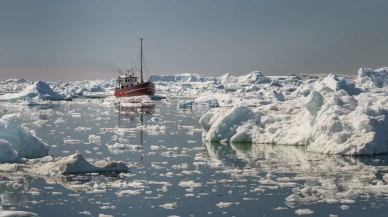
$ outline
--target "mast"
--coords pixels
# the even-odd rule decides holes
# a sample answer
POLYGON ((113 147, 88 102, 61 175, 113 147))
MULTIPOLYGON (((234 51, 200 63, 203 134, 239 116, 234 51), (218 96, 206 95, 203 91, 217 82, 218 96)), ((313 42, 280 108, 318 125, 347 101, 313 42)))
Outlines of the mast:
POLYGON ((145 82, 143 80, 143 72, 142 68, 143 64, 143 53, 142 42, 144 38, 139 38, 141 42, 141 46, 140 59, 140 69, 141 83, 145 82))

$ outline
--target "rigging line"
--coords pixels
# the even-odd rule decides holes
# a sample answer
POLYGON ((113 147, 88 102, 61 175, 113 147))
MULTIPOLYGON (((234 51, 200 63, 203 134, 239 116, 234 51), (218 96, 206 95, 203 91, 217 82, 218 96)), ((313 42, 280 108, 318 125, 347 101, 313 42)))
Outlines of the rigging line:
POLYGON ((144 51, 143 53, 143 73, 147 79, 148 77, 148 76, 147 69, 148 71, 145 59, 144 51))
POLYGON ((144 63, 146 70, 147 77, 150 78, 150 70, 149 70, 147 62, 145 58, 145 55, 143 55, 144 63))
POLYGON ((139 61, 137 60, 140 60, 140 52, 139 50, 139 54, 136 60, 134 68, 136 69, 137 68, 137 64, 139 61))

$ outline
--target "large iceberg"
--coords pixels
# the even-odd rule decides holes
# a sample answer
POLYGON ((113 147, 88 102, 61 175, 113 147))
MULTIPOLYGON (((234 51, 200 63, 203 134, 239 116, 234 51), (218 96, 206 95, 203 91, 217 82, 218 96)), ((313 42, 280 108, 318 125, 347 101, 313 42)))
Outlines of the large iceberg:
POLYGON ((289 145, 308 145, 307 151, 329 154, 356 155, 367 155, 388 153, 388 122, 387 118, 388 110, 388 96, 384 93, 375 93, 365 92, 358 94, 359 90, 351 80, 340 78, 334 75, 330 75, 325 78, 321 78, 304 86, 300 86, 291 99, 283 102, 279 100, 253 108, 242 105, 236 105, 232 108, 216 108, 209 111, 199 120, 204 130, 203 136, 205 141, 220 141, 265 143, 289 145))
POLYGON ((0 119, 0 148, 3 153, 0 156, 0 160, 11 160, 17 157, 18 158, 40 158, 48 155, 49 150, 49 146, 41 139, 35 135, 35 132, 30 130, 22 124, 23 115, 20 113, 15 114, 11 114, 5 115, 0 119), (10 144, 13 147, 9 147, 10 144), (16 151, 16 157, 14 151, 16 151))

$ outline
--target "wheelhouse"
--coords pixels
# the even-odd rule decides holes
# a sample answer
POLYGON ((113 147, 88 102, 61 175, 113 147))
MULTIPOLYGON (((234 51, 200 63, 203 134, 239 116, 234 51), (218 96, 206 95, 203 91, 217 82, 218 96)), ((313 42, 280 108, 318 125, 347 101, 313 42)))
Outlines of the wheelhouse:
POLYGON ((116 89, 122 89, 133 86, 137 84, 139 84, 138 81, 137 77, 135 77, 131 75, 126 75, 122 76, 119 76, 116 82, 116 89))

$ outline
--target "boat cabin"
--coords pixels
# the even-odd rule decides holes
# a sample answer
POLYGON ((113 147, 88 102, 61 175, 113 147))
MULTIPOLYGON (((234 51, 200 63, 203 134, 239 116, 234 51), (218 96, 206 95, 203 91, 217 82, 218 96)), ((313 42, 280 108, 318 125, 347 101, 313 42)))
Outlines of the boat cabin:
POLYGON ((133 86, 137 84, 139 84, 137 80, 137 77, 130 75, 125 75, 123 76, 119 76, 116 82, 116 89, 122 89, 133 86))

